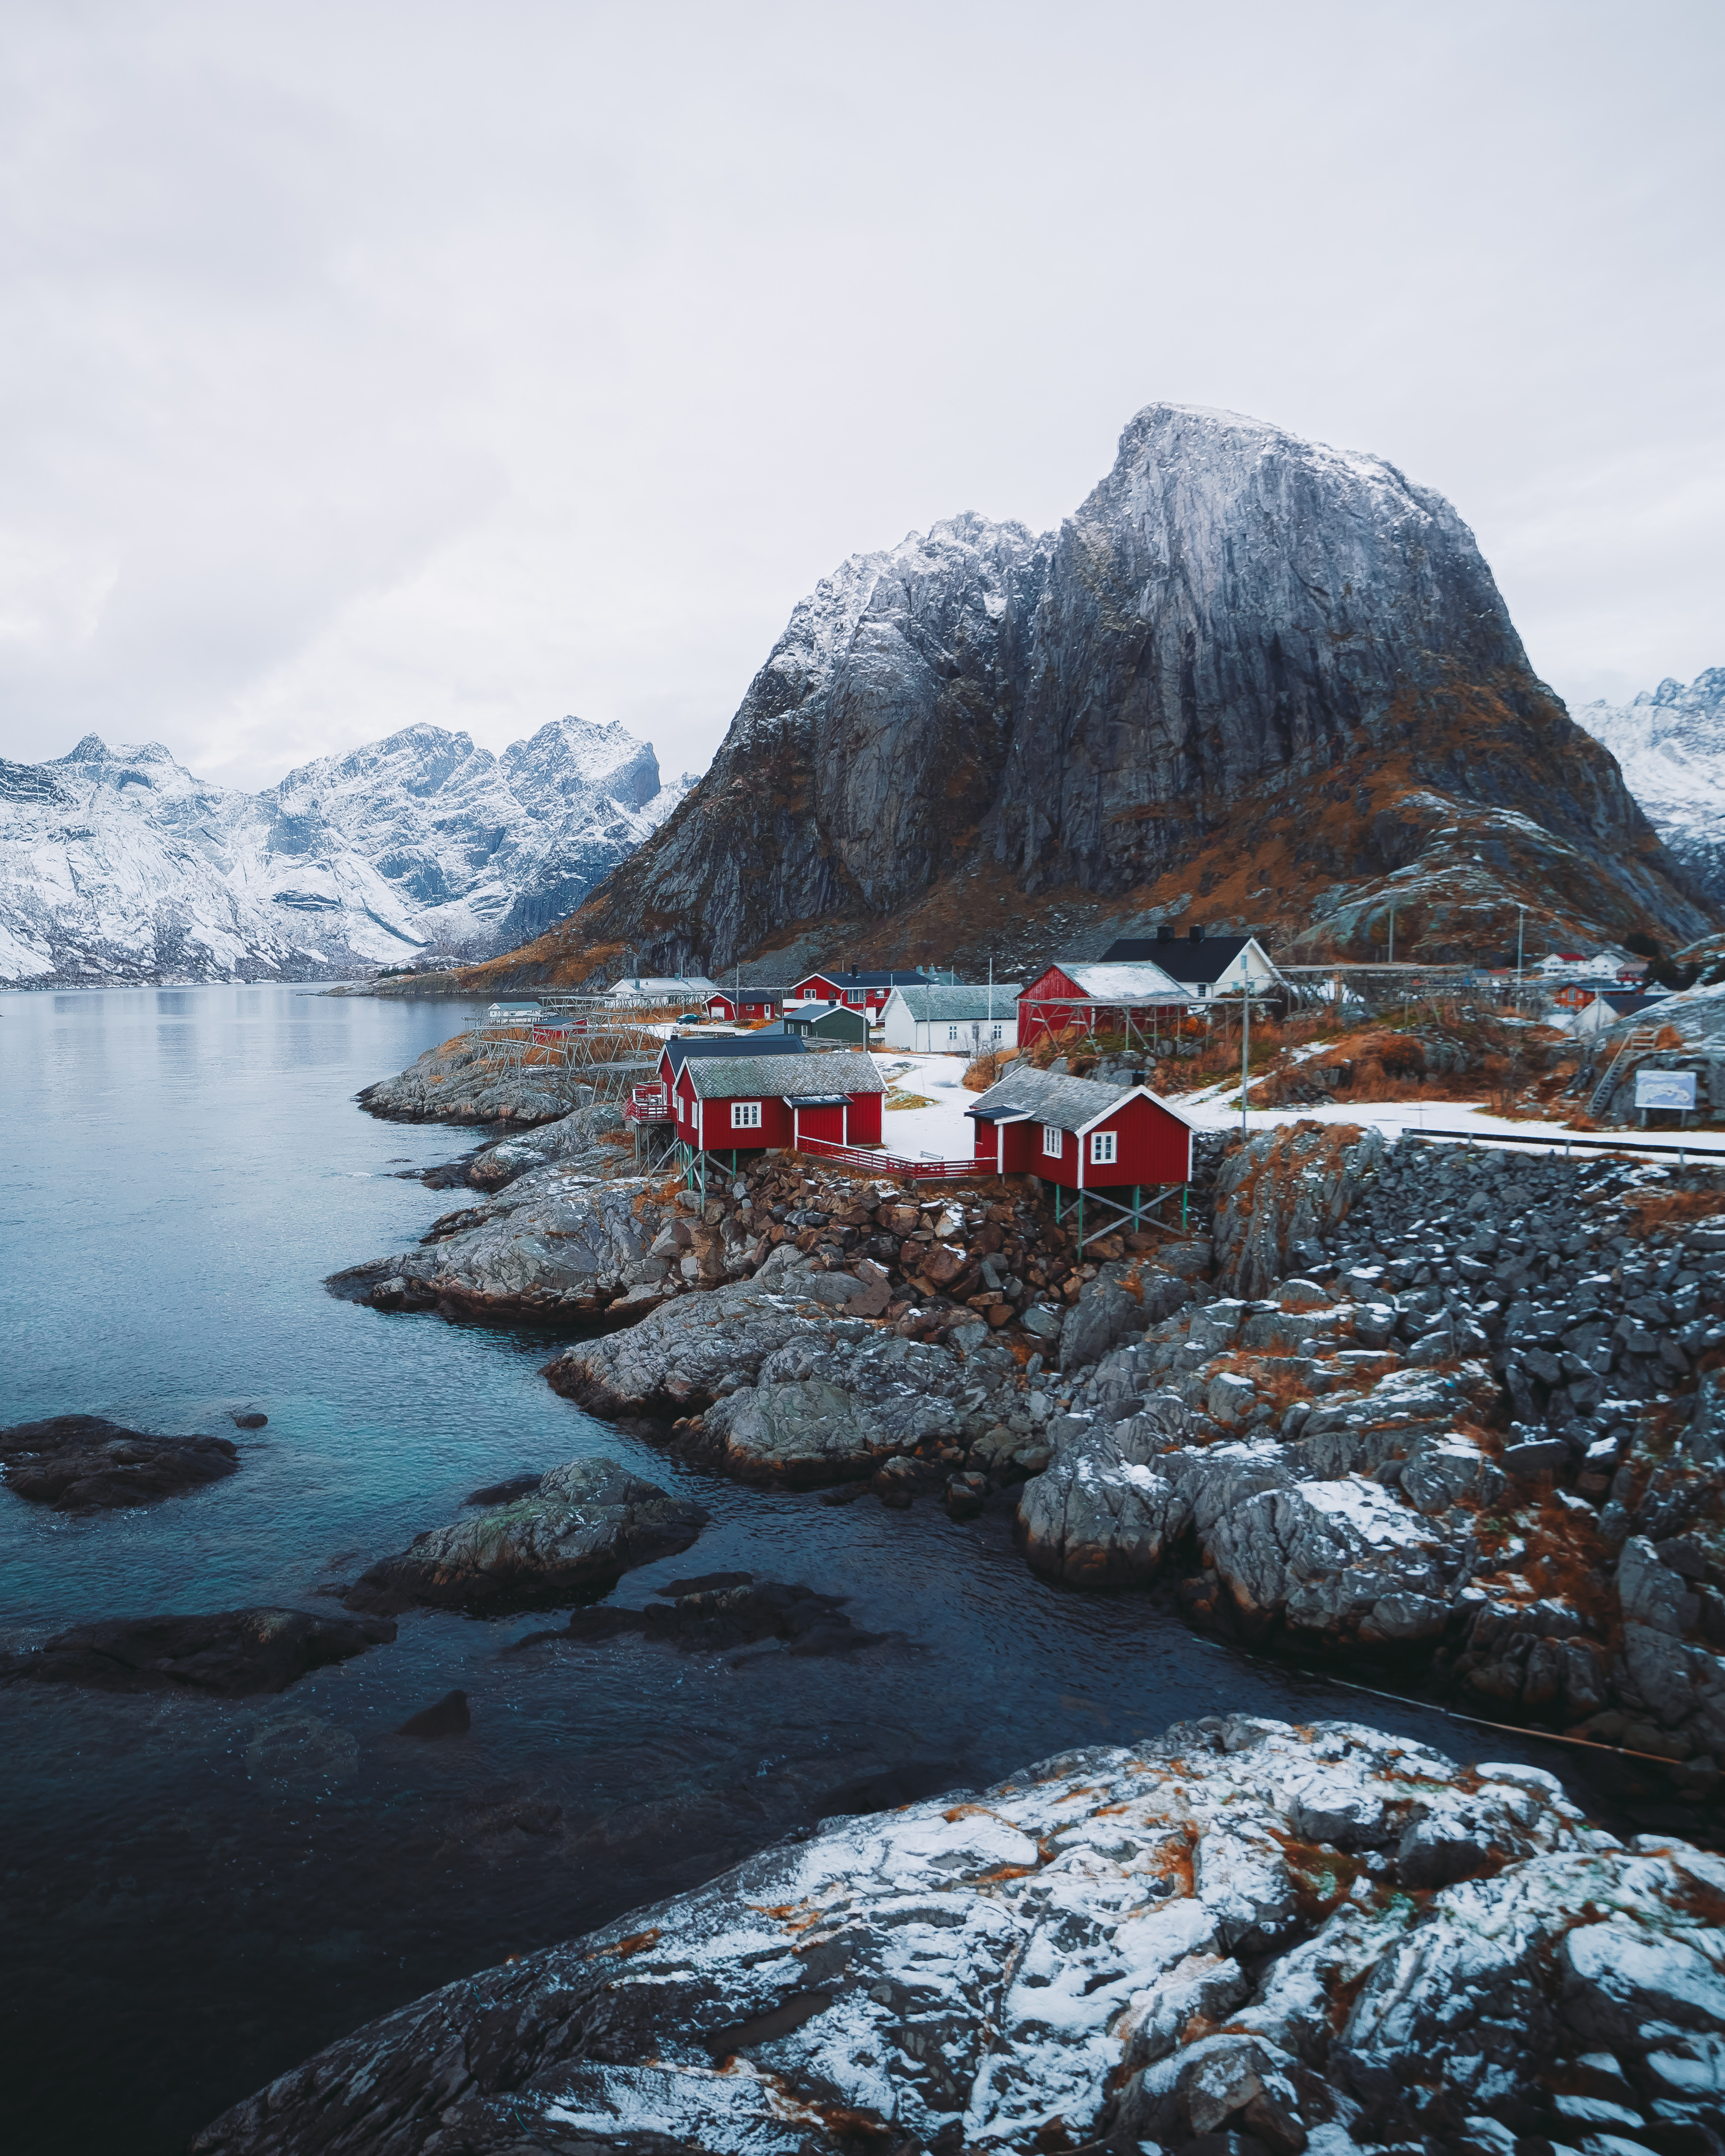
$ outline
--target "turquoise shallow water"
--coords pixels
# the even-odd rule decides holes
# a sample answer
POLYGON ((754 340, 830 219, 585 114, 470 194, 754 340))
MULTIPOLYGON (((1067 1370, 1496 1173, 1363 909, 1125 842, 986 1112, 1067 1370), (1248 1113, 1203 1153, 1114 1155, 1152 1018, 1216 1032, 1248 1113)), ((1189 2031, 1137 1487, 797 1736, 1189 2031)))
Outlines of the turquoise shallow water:
POLYGON ((855 1621, 902 1639, 839 1661, 685 1656, 639 1642, 510 1649, 552 1617, 476 1622, 429 1611, 403 1618, 398 1642, 264 1701, 121 1700, 22 1685, 0 1689, 1 2139, 8 2150, 175 2151, 210 2116, 335 2035, 461 1973, 567 1936, 715 1871, 784 1830, 829 1812, 988 1779, 1071 1744, 1126 1740, 1186 1716, 1232 1710, 1379 1721, 1465 1755, 1561 1757, 1240 1658, 1195 1637, 1150 1596, 1076 1597, 1026 1573, 1003 1524, 750 1491, 679 1467, 554 1396, 538 1374, 549 1338, 375 1313, 327 1296, 326 1274, 404 1246, 460 1199, 398 1175, 466 1150, 465 1133, 377 1122, 352 1105, 354 1091, 457 1029, 461 1007, 331 998, 280 988, 0 996, 1 1423, 84 1410, 146 1429, 231 1432, 228 1410, 253 1404, 268 1414, 234 1477, 190 1496, 129 1514, 66 1520, 0 1492, 0 1636, 15 1646, 82 1619, 278 1602, 316 1608, 316 1591, 445 1518, 475 1486, 598 1451, 695 1493, 712 1517, 693 1550, 629 1576, 615 1599, 637 1606, 671 1577, 734 1568, 845 1594, 855 1621), (394 1738, 395 1725, 457 1684, 470 1695, 471 1734, 434 1745, 394 1738))

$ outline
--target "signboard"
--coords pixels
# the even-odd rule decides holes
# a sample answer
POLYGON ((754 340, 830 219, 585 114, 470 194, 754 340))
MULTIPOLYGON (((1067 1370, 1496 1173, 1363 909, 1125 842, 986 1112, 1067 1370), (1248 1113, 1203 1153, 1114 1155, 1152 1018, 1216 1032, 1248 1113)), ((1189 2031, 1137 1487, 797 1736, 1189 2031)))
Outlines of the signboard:
POLYGON ((1692 1111, 1696 1106, 1697 1075, 1692 1071, 1642 1070, 1636 1072, 1635 1107, 1692 1111))

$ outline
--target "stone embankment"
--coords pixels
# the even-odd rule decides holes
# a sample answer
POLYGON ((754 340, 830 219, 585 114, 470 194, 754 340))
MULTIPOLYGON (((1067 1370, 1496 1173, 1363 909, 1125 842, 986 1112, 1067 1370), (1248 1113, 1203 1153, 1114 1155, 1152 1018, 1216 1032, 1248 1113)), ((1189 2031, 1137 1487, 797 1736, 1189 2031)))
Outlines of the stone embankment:
POLYGON ((1080 1251, 1071 1222, 1056 1223, 1049 1204, 1015 1179, 930 1198, 926 1186, 855 1176, 778 1151, 762 1155, 702 1200, 667 1179, 629 1175, 628 1154, 606 1142, 614 1111, 599 1106, 480 1154, 467 1173, 496 1194, 435 1221, 418 1248, 331 1276, 331 1291, 386 1310, 434 1311, 447 1317, 634 1321, 672 1298, 751 1280, 765 1287, 798 1270, 799 1297, 850 1315, 885 1318, 910 1337, 932 1339, 978 1321, 1046 1360, 1088 1359, 1147 1314, 1138 1283, 1145 1267, 1177 1280, 1200 1276, 1209 1261, 1203 1242, 1173 1245, 1159 1232, 1101 1237, 1080 1251), (1101 1299, 1086 1292, 1101 1276, 1109 1283, 1101 1299))
POLYGON ((834 1820, 598 1933, 452 1984, 333 2045, 204 2130, 199 2156, 805 2156, 1074 2149, 1247 2156, 1453 2150, 1459 2156, 1673 2156, 1714 2149, 1725 2114, 1725 1863, 1680 1840, 1644 1836, 1627 1846, 1588 1824, 1548 1774, 1507 1764, 1463 1768, 1413 1743, 1346 1723, 1304 1727, 1238 1717, 1176 1727, 1142 1748, 1067 1753, 977 1791, 834 1820))
POLYGON ((1191 1614, 1256 1638, 1417 1650, 1461 1699, 1491 1718, 1536 1720, 1679 1763, 1679 1780, 1700 1794, 1717 1786, 1725 1747, 1725 1394, 1710 1362, 1725 1345, 1725 1212, 1717 1193, 1677 1191, 1665 1170, 1620 1163, 1519 1159, 1404 1142, 1388 1151, 1309 1126, 1253 1141, 1219 1178, 1217 1270, 1264 1294, 1222 1296, 1171 1316, 1062 1382, 1047 1429, 1051 1463, 1020 1495, 1019 1536, 1034 1566, 1072 1582, 1143 1584, 1172 1565, 1191 1614))

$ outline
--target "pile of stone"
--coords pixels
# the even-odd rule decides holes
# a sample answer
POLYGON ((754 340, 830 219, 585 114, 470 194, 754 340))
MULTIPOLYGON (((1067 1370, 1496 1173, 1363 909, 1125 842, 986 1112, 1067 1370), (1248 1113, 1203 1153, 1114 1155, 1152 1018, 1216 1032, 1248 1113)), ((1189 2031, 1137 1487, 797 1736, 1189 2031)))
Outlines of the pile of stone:
POLYGON ((1406 1739, 1341 1722, 1305 1728, 1237 1716, 1178 1727, 1132 1752, 1098 1748, 1050 1759, 987 1789, 837 1820, 598 1933, 459 1981, 337 2042, 210 2125, 194 2143, 199 2156, 439 2155, 854 2156, 854 2151, 1190 2150, 1194 2156, 1348 2156, 1361 2149, 1480 2156, 1678 2156, 1714 2149, 1725 2115, 1725 1869, 1717 1856, 1668 1836, 1624 1844, 1589 1825, 1549 1774, 1505 1763, 1466 1768, 1406 1739))

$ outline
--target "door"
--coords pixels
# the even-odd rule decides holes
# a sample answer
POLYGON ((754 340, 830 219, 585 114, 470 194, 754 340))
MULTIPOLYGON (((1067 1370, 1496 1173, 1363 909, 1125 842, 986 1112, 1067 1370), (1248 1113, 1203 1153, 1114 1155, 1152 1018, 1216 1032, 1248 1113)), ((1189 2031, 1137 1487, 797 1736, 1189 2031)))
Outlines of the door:
POLYGON ((812 1139, 840 1146, 846 1142, 847 1111, 844 1105, 800 1107, 795 1111, 798 1142, 812 1139))

